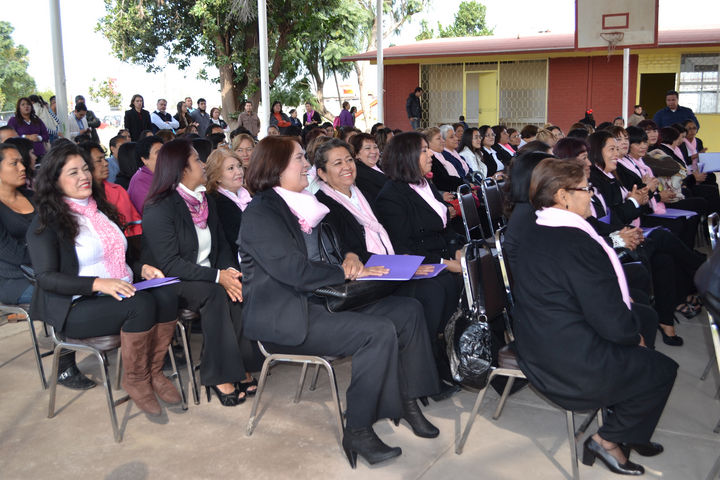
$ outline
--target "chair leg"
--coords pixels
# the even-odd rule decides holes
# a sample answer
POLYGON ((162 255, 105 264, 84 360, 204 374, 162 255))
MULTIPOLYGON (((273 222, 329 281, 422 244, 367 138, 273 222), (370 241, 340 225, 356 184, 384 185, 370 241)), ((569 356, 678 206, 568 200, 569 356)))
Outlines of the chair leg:
POLYGON ((318 379, 320 370, 320 365, 316 363, 315 367, 315 371, 310 385, 309 388, 310 391, 315 391, 317 384, 318 379))
POLYGON ((305 380, 307 371, 308 363, 304 361, 302 368, 301 374, 298 383, 294 399, 293 398, 293 403, 298 403, 300 399, 305 380))
POLYGON ((179 320, 176 325, 176 327, 182 344, 185 357, 189 383, 189 388, 192 390, 195 406, 200 404, 199 392, 192 359, 185 327, 179 320))
POLYGON ((53 418, 54 414, 57 384, 57 377, 58 373, 59 361, 60 352, 62 348, 61 345, 56 345, 54 349, 53 359, 53 363, 51 372, 49 389, 50 389, 49 395, 48 414, 48 418, 53 418))
POLYGON ((181 377, 179 371, 177 367, 171 342, 168 346, 168 353, 170 358, 172 370, 173 371, 172 375, 176 380, 177 386, 181 396, 181 404, 183 411, 188 409, 187 397, 183 386, 181 377))
POLYGON ((579 428, 576 432, 576 435, 584 434, 592 422, 596 419, 598 420, 598 424, 599 428, 602 424, 601 415, 601 409, 599 409, 586 416, 583 422, 579 428))
POLYGON ((117 351, 117 359, 115 371, 115 389, 118 390, 121 388, 122 364, 122 356, 121 351, 122 345, 117 351))
POLYGON ((572 476, 573 480, 579 480, 579 471, 577 455, 577 449, 575 433, 575 428, 574 415, 572 411, 568 410, 566 412, 567 429, 571 458, 572 476))
POLYGON ((264 390, 270 365, 274 358, 271 354, 265 360, 263 364, 258 384, 258 388, 254 399, 246 429, 246 435, 251 436, 255 427, 256 414, 260 399, 264 390))
MULTIPOLYGON (((339 436, 339 441, 342 450, 342 440, 344 433, 344 425, 342 417, 342 407, 340 402, 338 389, 335 375, 333 367, 329 362, 325 361, 324 365, 327 371, 331 388, 331 392, 336 408, 335 413, 339 436)), ((320 366, 318 363, 314 380, 316 381, 320 366)))
POLYGON ((41 382, 41 386, 44 391, 49 387, 46 379, 42 362, 42 358, 40 352, 36 333, 32 319, 28 317, 27 320, 33 348, 33 352, 35 357, 37 367, 41 382))
POLYGON ((515 377, 510 376, 503 391, 502 395, 495 412, 494 411, 493 420, 497 420, 501 414, 507 399, 514 383, 515 377))
POLYGON ((706 379, 710 372, 713 366, 713 365, 716 361, 715 357, 714 352, 713 352, 701 376, 700 375, 700 380, 706 380, 706 379))
POLYGON ((462 453, 464 445, 467 439, 485 395, 489 387, 491 381, 495 376, 494 370, 490 375, 486 387, 479 391, 477 395, 476 400, 467 423, 462 435, 455 449, 455 453, 459 455, 462 453))
POLYGON ((121 442, 122 438, 122 435, 119 428, 116 410, 115 408, 116 404, 113 398, 111 383, 108 371, 108 364, 106 355, 95 351, 94 353, 101 367, 100 372, 101 372, 102 382, 105 389, 106 396, 113 432, 114 438, 116 442, 121 442))

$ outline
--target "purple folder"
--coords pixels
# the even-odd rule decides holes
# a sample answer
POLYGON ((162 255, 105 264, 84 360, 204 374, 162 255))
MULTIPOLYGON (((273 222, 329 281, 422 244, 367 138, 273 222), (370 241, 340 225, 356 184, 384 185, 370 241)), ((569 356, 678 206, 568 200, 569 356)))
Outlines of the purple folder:
POLYGON ((666 208, 666 213, 654 213, 649 215, 652 216, 662 218, 670 218, 672 219, 686 217, 684 218, 689 218, 698 214, 696 212, 678 209, 666 208))
POLYGON ((392 280, 401 281, 411 279, 424 259, 424 256, 408 255, 372 255, 365 265, 365 267, 379 266, 383 266, 389 269, 389 273, 382 276, 374 276, 359 278, 357 280, 392 280))
POLYGON ((431 273, 424 275, 415 275, 411 278, 414 280, 419 279, 424 279, 436 277, 437 275, 447 267, 447 265, 443 264, 431 264, 434 268, 434 269, 431 273))
POLYGON ((181 282, 177 277, 166 277, 164 278, 159 278, 142 281, 137 283, 133 284, 137 291, 163 286, 181 282))

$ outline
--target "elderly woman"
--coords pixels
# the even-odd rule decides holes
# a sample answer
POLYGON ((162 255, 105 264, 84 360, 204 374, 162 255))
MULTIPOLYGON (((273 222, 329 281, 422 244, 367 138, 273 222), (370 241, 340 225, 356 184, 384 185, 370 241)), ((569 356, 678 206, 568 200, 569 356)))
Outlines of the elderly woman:
POLYGON ((279 133, 274 135, 285 135, 289 127, 291 127, 291 123, 289 118, 282 110, 282 104, 279 100, 272 103, 271 109, 271 113, 269 119, 268 135, 273 135, 269 132, 271 127, 275 127, 279 133))
MULTIPOLYGON (((244 213, 238 241, 246 297, 245 319, 247 335, 263 342, 270 351, 317 355, 352 356, 352 377, 347 393, 346 426, 342 443, 350 464, 354 469, 358 453, 372 465, 402 454, 400 448, 392 448, 383 443, 371 427, 380 418, 405 418, 417 436, 432 438, 440 433, 423 415, 416 402, 417 397, 435 394, 439 389, 421 306, 415 299, 389 296, 357 310, 332 313, 312 293, 317 288, 386 272, 383 267, 365 268, 356 254, 349 252, 333 252, 344 259, 340 265, 323 261, 320 252, 320 222, 329 210, 306 190, 308 164, 299 143, 290 138, 268 137, 259 142, 254 152, 246 183, 254 198, 244 213)), ((352 157, 348 156, 345 163, 352 164, 352 157)))
POLYGON ((441 192, 447 192, 448 197, 444 199, 448 201, 452 199, 453 192, 455 192, 459 186, 465 183, 455 166, 446 159, 442 152, 445 148, 445 141, 439 128, 435 127, 431 127, 423 131, 423 133, 429 146, 429 152, 431 156, 431 164, 432 182, 441 192))
POLYGON ((440 127, 440 132, 444 141, 444 148, 441 153, 444 159, 454 167, 459 177, 463 178, 470 173, 470 169, 468 165, 460 155, 457 150, 459 145, 460 139, 456 135, 455 131, 451 125, 443 125, 440 127))
POLYGON ((118 224, 117 211, 105 200, 104 191, 93 183, 93 162, 84 150, 72 143, 65 143, 52 149, 45 157, 37 179, 37 197, 38 213, 28 229, 27 242, 37 281, 32 303, 33 315, 54 326, 55 330, 70 338, 81 338, 120 334, 122 343, 123 376, 122 385, 139 409, 152 416, 161 415, 161 408, 155 395, 167 403, 176 404, 181 402, 180 394, 162 372, 165 356, 175 328, 176 311, 168 307, 173 303, 162 301, 161 287, 152 292, 137 292, 131 282, 134 276, 150 279, 164 277, 163 272, 151 265, 133 261, 133 270, 126 262, 127 242, 118 224))
POLYGON ((237 154, 243 168, 248 169, 252 152, 255 146, 255 141, 249 134, 241 133, 232 138, 232 150, 237 154))
POLYGON ((349 142, 355 154, 356 168, 356 179, 355 184, 360 190, 371 205, 373 204, 377 195, 387 180, 387 178, 378 164, 380 157, 380 151, 373 135, 365 133, 360 133, 350 138, 349 142))
POLYGON ((521 240, 514 274, 515 306, 515 333, 520 366, 532 385, 563 408, 576 410, 611 407, 600 430, 585 441, 582 462, 590 466, 599 458, 613 473, 641 475, 645 468, 627 459, 631 449, 644 456, 658 455, 664 448, 650 440, 672 389, 678 366, 673 360, 656 351, 647 348, 632 317, 630 297, 621 265, 615 253, 583 218, 589 215, 591 191, 581 164, 564 160, 545 159, 533 170, 530 189, 530 200, 537 213, 536 225, 521 240))

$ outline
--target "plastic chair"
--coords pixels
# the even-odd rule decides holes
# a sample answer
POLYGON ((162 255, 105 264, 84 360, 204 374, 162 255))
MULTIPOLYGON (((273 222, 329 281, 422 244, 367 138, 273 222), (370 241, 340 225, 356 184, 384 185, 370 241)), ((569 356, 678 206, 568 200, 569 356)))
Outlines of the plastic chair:
MULTIPOLYGON (((485 247, 480 250, 467 244, 463 250, 461 262, 467 295, 471 305, 475 304, 487 318, 493 318, 506 308, 506 300, 499 293, 501 289, 489 249, 485 247)), ((501 414, 516 378, 527 379, 519 367, 518 358, 512 343, 501 348, 498 354, 498 367, 492 367, 486 387, 478 392, 470 417, 456 446, 455 453, 461 454, 490 383, 497 375, 509 378, 492 418, 497 421, 501 414)), ((579 472, 577 452, 577 440, 587 429, 594 419, 601 425, 602 419, 600 409, 593 411, 585 418, 580 427, 576 429, 574 412, 560 407, 533 389, 537 395, 552 406, 565 412, 566 416, 566 425, 571 456, 571 464, 573 479, 579 479, 579 472)), ((506 321, 506 334, 512 338, 508 320, 506 321)), ((498 255, 502 254, 502 245, 498 245, 498 255)))
MULTIPOLYGON (((277 363, 293 363, 302 365, 302 370, 293 401, 294 404, 299 402, 305 381, 308 365, 316 365, 318 370, 323 366, 328 374, 335 411, 336 424, 339 436, 338 440, 341 450, 344 431, 343 416, 334 369, 332 363, 339 359, 339 357, 328 357, 308 355, 275 353, 269 353, 259 340, 258 345, 265 358, 259 379, 257 392, 255 396, 246 430, 247 436, 251 436, 258 422, 256 416, 259 403, 265 387, 270 367, 277 363)), ((317 379, 317 371, 311 389, 314 389, 317 379)))

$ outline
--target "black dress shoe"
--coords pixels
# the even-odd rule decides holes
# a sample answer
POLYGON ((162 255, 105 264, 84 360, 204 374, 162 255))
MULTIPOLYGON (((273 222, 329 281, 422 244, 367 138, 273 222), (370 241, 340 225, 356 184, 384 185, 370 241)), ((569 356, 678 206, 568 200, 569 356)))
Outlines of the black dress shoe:
POLYGON ((592 466, 596 458, 602 461, 610 471, 617 474, 628 475, 634 475, 638 476, 644 474, 644 468, 640 465, 633 463, 628 458, 624 464, 620 464, 616 458, 614 457, 590 436, 584 443, 582 463, 588 466, 592 466))
POLYGON ((624 452, 626 451, 635 450, 640 456, 650 457, 658 455, 664 451, 663 445, 653 442, 647 442, 649 443, 642 444, 622 443, 621 446, 624 452))
POLYGON ((58 374, 57 383, 67 388, 78 390, 86 390, 95 387, 96 383, 91 380, 81 373, 76 365, 72 365, 62 372, 58 374))
MULTIPOLYGON (((424 438, 436 438, 439 434, 439 430, 425 418, 417 404, 415 399, 403 401, 403 419, 407 421, 416 436, 424 438)), ((396 426, 399 425, 400 420, 396 419, 394 422, 396 426)))
POLYGON ((682 338, 682 337, 676 335, 672 336, 668 336, 659 325, 658 328, 662 335, 663 341, 666 344, 672 346, 682 346, 684 342, 682 338))
POLYGON ((373 465, 385 461, 401 455, 402 451, 400 447, 391 447, 382 442, 371 427, 360 429, 353 429, 345 428, 343 436, 342 445, 351 466, 355 470, 358 453, 370 464, 373 465))

